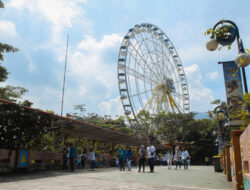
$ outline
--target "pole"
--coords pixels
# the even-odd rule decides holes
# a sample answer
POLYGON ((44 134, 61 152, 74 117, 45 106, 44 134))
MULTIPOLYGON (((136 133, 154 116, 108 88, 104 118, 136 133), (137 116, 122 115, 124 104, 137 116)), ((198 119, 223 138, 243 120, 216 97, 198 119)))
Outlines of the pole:
POLYGON ((243 82, 244 86, 245 93, 248 93, 247 81, 246 80, 245 68, 243 67, 241 67, 242 71, 243 82))
POLYGON ((65 86, 66 72, 67 60, 68 48, 69 34, 67 36, 66 54, 65 56, 65 60, 64 75, 63 82, 62 95, 61 110, 61 117, 63 115, 63 111, 64 97, 65 86))

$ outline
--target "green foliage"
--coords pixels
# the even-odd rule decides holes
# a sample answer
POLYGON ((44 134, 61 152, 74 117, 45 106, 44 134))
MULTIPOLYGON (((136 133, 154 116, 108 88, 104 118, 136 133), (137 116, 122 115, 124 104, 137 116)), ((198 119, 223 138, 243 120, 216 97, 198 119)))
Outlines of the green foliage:
POLYGON ((9 74, 6 68, 0 65, 0 82, 4 82, 8 77, 8 73, 9 74))
POLYGON ((219 108, 222 110, 228 110, 228 106, 227 106, 226 102, 219 100, 221 99, 217 99, 211 102, 210 103, 217 106, 215 108, 214 110, 211 110, 207 112, 208 116, 212 119, 218 120, 216 111, 218 107, 219 108))
MULTIPOLYGON (((18 49, 11 46, 7 44, 4 44, 0 43, 0 61, 5 61, 4 60, 4 53, 7 52, 14 52, 18 51, 18 49)), ((2 63, 0 62, 0 82, 4 82, 8 77, 8 73, 9 74, 7 70, 4 66, 1 65, 2 63)), ((1 1, 0 3, 1 5, 1 1)))
POLYGON ((250 123, 250 93, 245 93, 244 96, 243 100, 242 107, 241 111, 237 113, 237 117, 241 119, 243 121, 242 128, 243 129, 245 129, 250 123))
POLYGON ((211 104, 219 105, 221 102, 221 100, 219 99, 217 99, 213 101, 212 100, 211 104))
POLYGON ((53 115, 49 114, 45 114, 37 111, 26 109, 16 104, 12 105, 13 104, 0 103, 0 148, 16 148, 20 147, 28 149, 39 150, 43 150, 47 149, 52 151, 54 149, 46 147, 52 144, 55 146, 55 141, 59 141, 56 137, 63 139, 58 135, 61 130, 56 121, 58 120, 53 115))
POLYGON ((0 8, 4 8, 4 5, 1 0, 0 1, 0 8))
POLYGON ((155 126, 154 124, 152 115, 148 112, 144 110, 141 110, 137 115, 137 123, 134 127, 135 132, 141 136, 145 138, 148 138, 156 135, 154 133, 155 131, 155 126))
POLYGON ((152 138, 156 139, 155 144, 169 144, 172 148, 178 144, 187 147, 190 152, 192 156, 192 160, 202 162, 206 156, 210 157, 216 153, 217 149, 215 144, 216 136, 213 135, 213 132, 217 130, 218 127, 216 121, 208 119, 196 120, 194 118, 194 113, 182 114, 184 113, 178 113, 160 112, 159 114, 153 115, 143 109, 138 115, 138 123, 135 130, 136 130, 137 134, 142 134, 146 138, 152 138))
MULTIPOLYGON (((8 86, 2 87, 0 87, 0 98, 3 99, 16 102, 16 99, 22 98, 21 97, 27 90, 21 87, 17 87, 6 85, 8 86)), ((7 70, 4 66, 1 65, 4 60, 4 53, 9 52, 14 52, 18 51, 18 49, 14 47, 7 44, 1 43, 0 44, 0 82, 4 82, 8 78, 8 74, 9 74, 7 70)), ((1 0, 0 1, 0 8, 4 8, 4 5, 1 0)))
POLYGON ((4 99, 9 101, 16 102, 16 99, 20 99, 22 96, 23 95, 27 92, 27 89, 21 87, 17 87, 6 85, 8 86, 2 87, 0 89, 0 99, 4 99))
MULTIPOLYGON (((217 27, 215 30, 212 28, 210 28, 203 34, 208 35, 210 34, 216 39, 220 38, 223 39, 227 38, 230 34, 230 27, 232 27, 232 25, 222 25, 221 27, 217 27)), ((227 45, 228 50, 232 49, 231 48, 231 44, 229 45, 227 45)), ((218 49, 219 50, 221 50, 223 46, 219 46, 218 49)))
POLYGON ((3 61, 4 61, 4 56, 3 56, 5 52, 17 52, 18 50, 19 49, 15 48, 14 47, 7 44, 0 43, 0 60, 3 61))

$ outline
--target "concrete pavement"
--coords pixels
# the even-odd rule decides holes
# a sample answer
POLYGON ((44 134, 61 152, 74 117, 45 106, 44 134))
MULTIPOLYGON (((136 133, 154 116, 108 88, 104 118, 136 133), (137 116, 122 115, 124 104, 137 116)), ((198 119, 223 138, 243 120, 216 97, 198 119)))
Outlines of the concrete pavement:
POLYGON ((74 173, 61 171, 53 171, 39 172, 27 174, 9 175, 0 176, 0 190, 60 190, 75 190, 79 189, 94 190, 136 190, 134 189, 143 190, 182 190, 186 189, 189 190, 193 189, 195 190, 199 189, 204 190, 216 189, 221 190, 232 190, 232 183, 226 181, 226 176, 222 173, 215 173, 212 166, 191 166, 189 170, 168 170, 166 166, 155 166, 155 173, 138 173, 137 168, 133 168, 132 171, 120 171, 115 168, 100 168, 93 172, 89 171, 86 169, 82 170, 78 170, 74 173))

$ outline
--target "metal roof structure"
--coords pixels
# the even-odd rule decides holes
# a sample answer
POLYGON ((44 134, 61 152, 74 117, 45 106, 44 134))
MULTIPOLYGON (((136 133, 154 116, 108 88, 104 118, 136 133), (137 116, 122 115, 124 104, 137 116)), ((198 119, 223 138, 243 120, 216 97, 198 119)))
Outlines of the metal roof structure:
POLYGON ((99 141, 105 143, 110 143, 127 145, 132 146, 138 146, 142 144, 146 145, 147 141, 148 140, 137 137, 125 134, 112 130, 111 130, 96 126, 97 125, 87 123, 82 121, 72 119, 68 117, 65 117, 61 116, 41 110, 33 108, 27 106, 23 106, 12 102, 1 99, 0 98, 0 103, 12 105, 21 107, 27 110, 32 111, 38 112, 44 114, 51 115, 59 119, 58 123, 57 124, 62 127, 73 126, 69 128, 63 133, 63 134, 67 136, 67 137, 76 138, 80 137, 85 138, 89 140, 94 140, 99 141))
POLYGON ((65 132, 66 136, 75 138, 78 137, 82 137, 86 138, 90 140, 94 140, 99 141, 105 143, 111 143, 128 145, 133 146, 138 146, 142 144, 146 144, 147 143, 146 139, 143 139, 136 136, 133 136, 125 134, 112 130, 107 129, 91 124, 76 120, 73 120, 68 118, 64 118, 62 125, 65 126, 75 126, 75 128, 71 129, 70 130, 65 132))

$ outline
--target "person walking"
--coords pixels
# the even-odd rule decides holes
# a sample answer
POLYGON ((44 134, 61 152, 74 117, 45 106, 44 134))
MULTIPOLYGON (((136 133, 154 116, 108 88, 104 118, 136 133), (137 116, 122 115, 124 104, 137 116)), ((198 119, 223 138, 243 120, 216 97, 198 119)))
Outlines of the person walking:
POLYGON ((73 146, 73 143, 71 143, 70 146, 70 151, 69 155, 70 161, 70 169, 73 173, 75 169, 75 160, 77 152, 76 147, 73 146))
POLYGON ((155 148, 152 143, 153 142, 150 142, 147 148, 148 157, 150 169, 150 172, 153 173, 154 171, 154 166, 155 152, 155 148))
POLYGON ((128 147, 128 149, 126 153, 126 159, 127 163, 128 171, 131 171, 131 163, 133 156, 132 151, 130 147, 128 147))
POLYGON ((138 150, 139 160, 139 168, 138 172, 141 172, 141 165, 143 168, 143 172, 145 172, 145 168, 146 154, 146 150, 144 149, 144 145, 141 145, 139 151, 138 150))
POLYGON ((180 167, 181 162, 180 164, 181 161, 181 150, 180 152, 179 147, 176 147, 175 150, 174 159, 174 163, 176 167, 175 169, 177 170, 179 164, 179 169, 180 167))
POLYGON ((87 152, 85 148, 82 154, 81 161, 81 165, 84 170, 85 167, 85 163, 87 159, 87 152))
POLYGON ((69 170, 70 168, 70 149, 71 149, 70 145, 71 147, 70 143, 67 143, 66 150, 67 148, 66 155, 66 169, 69 170))
POLYGON ((189 155, 188 151, 184 148, 182 148, 181 158, 183 162, 184 166, 184 170, 187 170, 188 168, 188 163, 189 155))
POLYGON ((164 153, 162 157, 162 158, 161 162, 162 160, 162 165, 165 166, 167 165, 167 157, 165 153, 164 153))
POLYGON ((93 148, 90 148, 89 158, 90 164, 90 171, 94 171, 95 165, 95 153, 93 148))
POLYGON ((118 169, 119 165, 119 157, 117 156, 115 160, 115 164, 117 165, 115 165, 118 169))
POLYGON ((170 150, 168 150, 167 157, 168 169, 172 169, 172 162, 173 156, 170 150))
POLYGON ((156 163, 154 164, 159 165, 160 165, 160 155, 158 154, 156 154, 156 163))
POLYGON ((118 151, 119 157, 119 158, 120 171, 125 171, 124 163, 126 156, 126 150, 125 150, 123 145, 122 145, 120 150, 118 151))
POLYGON ((79 151, 77 155, 77 166, 76 164, 77 169, 81 168, 82 167, 81 162, 82 155, 80 151, 79 151))
POLYGON ((67 146, 69 145, 65 145, 62 152, 63 152, 63 170, 64 170, 68 169, 67 164, 67 157, 68 147, 67 146))

